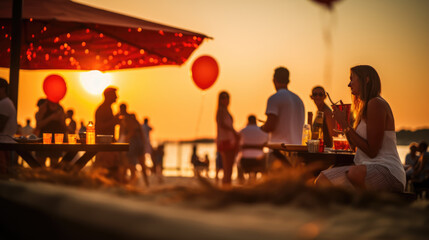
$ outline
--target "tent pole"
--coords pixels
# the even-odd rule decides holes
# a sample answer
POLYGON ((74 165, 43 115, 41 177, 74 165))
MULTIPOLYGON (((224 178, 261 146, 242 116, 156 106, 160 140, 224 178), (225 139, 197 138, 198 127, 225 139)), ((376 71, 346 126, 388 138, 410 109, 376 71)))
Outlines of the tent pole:
POLYGON ((12 25, 11 56, 10 61, 9 84, 9 96, 17 110, 18 106, 18 96, 19 76, 20 62, 21 40, 21 29, 22 7, 22 0, 13 0, 12 25))

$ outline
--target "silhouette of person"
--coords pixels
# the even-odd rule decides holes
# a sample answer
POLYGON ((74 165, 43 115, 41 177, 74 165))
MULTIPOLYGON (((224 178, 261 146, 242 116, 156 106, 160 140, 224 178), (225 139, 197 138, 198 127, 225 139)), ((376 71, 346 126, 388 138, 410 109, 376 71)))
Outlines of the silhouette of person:
POLYGON ((153 148, 151 159, 152 157, 153 165, 153 171, 156 176, 158 180, 158 182, 163 182, 163 163, 164 157, 165 151, 164 153, 165 145, 163 144, 159 144, 154 150, 153 148))
POLYGON ((216 167, 215 172, 215 180, 217 184, 219 177, 219 173, 222 169, 223 172, 223 168, 222 159, 221 155, 219 151, 216 151, 216 157, 215 162, 216 160, 215 166, 216 164, 215 169, 216 167))
MULTIPOLYGON (((137 180, 136 169, 136 165, 141 162, 141 158, 144 157, 144 139, 142 130, 140 124, 136 118, 135 114, 127 114, 123 118, 121 126, 123 129, 123 141, 129 143, 129 150, 126 155, 128 160, 129 168, 131 173, 131 177, 130 182, 133 183, 137 180)), ((146 169, 144 164, 142 164, 143 171, 143 175, 147 184, 147 178, 145 174, 145 169, 146 169)), ((144 158, 142 162, 144 163, 144 158)))
POLYGON ((67 130, 69 134, 75 134, 76 132, 77 127, 76 122, 73 118, 74 111, 72 109, 68 109, 70 110, 67 110, 66 115, 66 119, 69 119, 69 123, 67 127, 67 130))
POLYGON ((419 159, 419 155, 417 155, 419 149, 418 146, 419 146, 418 143, 414 142, 412 142, 409 146, 409 148, 410 152, 406 155, 405 159, 405 163, 404 167, 406 170, 406 175, 407 181, 410 180, 410 179, 413 174, 414 170, 417 166, 418 161, 419 159))
POLYGON ((355 166, 336 167, 322 171, 316 181, 319 184, 329 185, 331 184, 360 189, 368 189, 376 191, 404 192, 406 181, 405 172, 397 151, 394 115, 387 101, 380 96, 381 88, 381 82, 378 73, 373 67, 366 65, 360 65, 351 68, 349 86, 354 99, 357 115, 354 127, 350 126, 347 120, 346 112, 340 110, 335 105, 333 113, 335 118, 344 131, 352 149, 357 149, 354 159, 355 166))
MULTIPOLYGON (((8 82, 4 79, 0 77, 0 142, 14 142, 12 139, 17 130, 16 109, 12 101, 7 97, 8 89, 8 82)), ((8 162, 12 153, 9 151, 0 151, 0 174, 7 174, 8 162)))
MULTIPOLYGON (((116 102, 117 98, 117 94, 116 93, 117 89, 113 87, 108 87, 103 91, 104 100, 101 104, 97 109, 95 113, 95 130, 97 135, 110 135, 114 136, 115 127, 119 122, 119 118, 114 116, 111 105, 116 102)), ((96 154, 96 159, 94 163, 94 168, 102 168, 107 169, 107 177, 115 180, 119 182, 123 182, 124 180, 123 175, 125 165, 121 162, 120 153, 116 152, 100 152, 96 154)))
POLYGON ((266 169, 265 155, 263 151, 264 144, 266 144, 268 140, 268 134, 264 132, 257 126, 256 121, 256 117, 253 115, 249 115, 247 126, 240 131, 241 139, 240 144, 241 152, 240 165, 244 173, 249 173, 249 182, 254 181, 258 172, 264 173, 266 169))
POLYGON ((427 142, 423 141, 421 142, 420 142, 418 146, 418 150, 420 154, 418 161, 414 166, 414 171, 412 175, 412 183, 414 190, 418 196, 422 196, 423 191, 426 191, 426 199, 429 199, 429 152, 427 152, 428 145, 427 142))
MULTIPOLYGON (((266 112, 267 118, 265 124, 260 128, 265 132, 270 133, 270 137, 269 142, 276 142, 288 144, 301 144, 302 140, 302 129, 304 125, 305 113, 304 105, 300 97, 288 89, 288 85, 290 81, 288 68, 282 67, 277 67, 274 72, 273 81, 276 93, 270 96, 267 102, 266 112)), ((276 159, 281 161, 284 165, 289 165, 288 160, 279 156, 283 156, 277 152, 279 151, 270 151, 268 159, 268 164, 270 167, 276 159)))
MULTIPOLYGON (((118 119, 120 119, 119 127, 120 125, 119 132, 118 142, 126 142, 125 139, 125 138, 128 133, 127 132, 126 133, 127 129, 124 125, 125 121, 121 121, 121 120, 125 119, 131 115, 127 112, 127 106, 125 103, 121 103, 119 109, 120 109, 118 114, 117 115, 118 119)), ((139 125, 140 127, 140 124, 139 125)))
POLYGON ((149 120, 146 116, 146 118, 144 118, 144 122, 142 125, 143 134, 145 135, 145 153, 151 155, 153 150, 151 143, 151 141, 150 134, 153 129, 149 124, 149 120))
MULTIPOLYGON (((55 103, 48 100, 46 100, 40 105, 39 110, 36 114, 36 128, 39 129, 39 137, 42 138, 43 133, 48 133, 52 134, 59 133, 64 133, 64 139, 67 139, 67 127, 65 121, 66 116, 64 112, 63 108, 59 103, 55 103)), ((50 166, 55 167, 58 163, 59 158, 62 156, 62 153, 56 152, 36 151, 36 156, 41 165, 44 166, 46 163, 46 158, 50 157, 50 166)), ((52 142, 54 142, 54 137, 52 137, 52 142)))
POLYGON ((208 155, 206 155, 204 160, 201 160, 199 156, 197 154, 197 145, 193 145, 191 159, 191 163, 193 164, 194 168, 194 175, 196 176, 200 176, 200 173, 203 171, 207 172, 206 173, 207 178, 208 176, 208 172, 209 162, 208 155))
POLYGON ((310 97, 314 102, 316 106, 318 111, 320 111, 324 113, 323 126, 323 137, 324 145, 327 147, 332 147, 333 145, 333 140, 332 138, 335 134, 333 130, 335 127, 335 122, 333 118, 333 114, 331 109, 325 102, 326 96, 327 98, 326 93, 323 87, 321 86, 315 86, 312 90, 312 95, 311 93, 310 97))
POLYGON ((222 155, 223 170, 224 174, 223 175, 222 184, 226 187, 231 186, 231 181, 232 171, 236 155, 238 151, 238 144, 239 136, 233 126, 233 118, 230 113, 228 109, 230 102, 230 97, 227 91, 223 91, 219 93, 218 100, 218 106, 216 115, 217 131, 217 136, 216 140, 217 146, 217 151, 222 155))

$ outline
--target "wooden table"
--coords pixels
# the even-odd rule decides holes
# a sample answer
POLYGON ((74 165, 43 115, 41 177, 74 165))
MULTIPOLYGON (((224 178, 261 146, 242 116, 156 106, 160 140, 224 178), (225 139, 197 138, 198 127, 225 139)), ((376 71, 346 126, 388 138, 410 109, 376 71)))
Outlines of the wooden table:
POLYGON ((326 151, 322 153, 309 153, 306 145, 292 145, 281 143, 273 143, 265 145, 269 148, 282 154, 290 162, 292 166, 296 165, 300 163, 309 164, 319 164, 320 171, 326 169, 330 167, 336 167, 341 166, 354 165, 354 153, 350 152, 338 151, 326 151))
POLYGON ((79 170, 83 168, 91 158, 92 158, 99 152, 108 152, 129 151, 129 144, 125 143, 107 143, 85 144, 66 144, 68 143, 60 144, 53 144, 31 143, 0 143, 0 150, 14 151, 26 161, 29 166, 33 168, 37 167, 41 167, 41 164, 35 159, 31 153, 33 151, 65 152, 65 155, 63 156, 61 161, 58 165, 59 168, 63 168, 65 170, 70 170, 72 169, 79 170), (77 152, 86 152, 71 166, 71 162, 77 154, 77 152))

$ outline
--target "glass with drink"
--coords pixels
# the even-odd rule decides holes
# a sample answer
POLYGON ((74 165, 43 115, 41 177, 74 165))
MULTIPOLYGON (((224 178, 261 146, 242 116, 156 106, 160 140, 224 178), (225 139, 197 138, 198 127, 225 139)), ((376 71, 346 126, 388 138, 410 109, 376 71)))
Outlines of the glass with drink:
POLYGON ((63 143, 64 135, 63 133, 55 133, 54 135, 55 139, 53 140, 55 140, 55 144, 61 144, 63 143))
MULTIPOLYGON (((334 108, 334 106, 337 106, 338 107, 340 111, 345 111, 347 119, 347 122, 350 123, 350 118, 351 104, 339 104, 337 105, 332 105, 332 108, 334 108)), ((340 125, 337 121, 335 121, 336 123, 336 129, 339 131, 343 131, 342 127, 340 125)))
POLYGON ((76 144, 77 142, 77 134, 68 134, 68 143, 71 144, 76 144))
POLYGON ((335 150, 342 150, 346 151, 350 149, 350 146, 346 138, 344 137, 334 137, 333 140, 333 145, 335 150))
POLYGON ((51 144, 52 142, 52 133, 43 133, 43 144, 51 144))

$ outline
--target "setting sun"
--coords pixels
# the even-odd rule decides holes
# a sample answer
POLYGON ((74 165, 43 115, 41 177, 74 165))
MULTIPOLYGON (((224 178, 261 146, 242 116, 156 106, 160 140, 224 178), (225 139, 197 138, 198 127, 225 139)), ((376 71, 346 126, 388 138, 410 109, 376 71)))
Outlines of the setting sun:
POLYGON ((95 95, 97 95, 101 94, 104 89, 111 84, 112 80, 112 76, 108 73, 103 73, 97 70, 86 72, 80 74, 80 81, 85 90, 89 93, 95 95))

